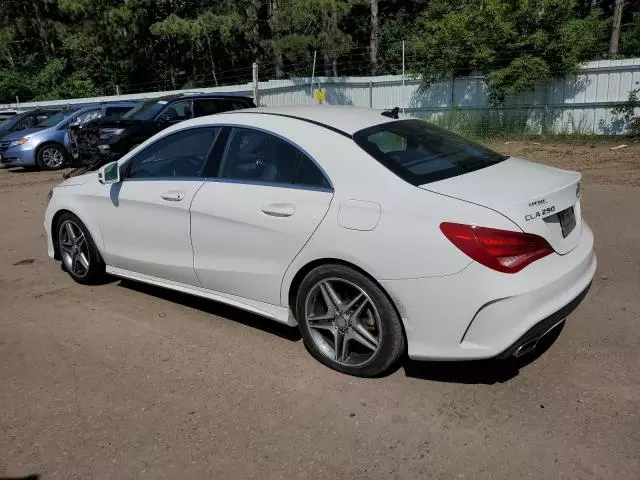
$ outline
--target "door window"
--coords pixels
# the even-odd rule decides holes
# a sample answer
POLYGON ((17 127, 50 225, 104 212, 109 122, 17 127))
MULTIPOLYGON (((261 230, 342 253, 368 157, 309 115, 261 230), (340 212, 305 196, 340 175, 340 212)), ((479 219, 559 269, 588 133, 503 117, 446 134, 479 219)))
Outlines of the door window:
POLYGON ((77 117, 77 122, 81 124, 84 124, 92 120, 103 117, 102 116, 102 110, 100 109, 95 109, 97 110, 92 110, 85 112, 81 114, 77 117))
POLYGON ((167 178, 200 178, 210 151, 220 128, 216 127, 205 127, 186 130, 164 137, 146 148, 131 159, 127 178, 140 179, 167 178))
POLYGON ((171 122, 178 122, 186 120, 192 118, 191 104, 191 100, 183 100, 171 104, 161 113, 160 118, 162 121, 171 122))
POLYGON ((293 184, 326 188, 330 188, 330 184, 323 173, 315 163, 295 146, 273 135, 257 130, 241 128, 233 128, 230 135, 224 152, 219 170, 219 177, 224 178, 274 184, 293 184))
POLYGON ((119 117, 128 111, 132 109, 132 107, 120 106, 116 107, 108 107, 106 110, 106 117, 119 117))
POLYGON ((194 116, 198 117, 215 114, 229 109, 223 108, 223 104, 221 100, 217 99, 195 99, 194 102, 194 116))

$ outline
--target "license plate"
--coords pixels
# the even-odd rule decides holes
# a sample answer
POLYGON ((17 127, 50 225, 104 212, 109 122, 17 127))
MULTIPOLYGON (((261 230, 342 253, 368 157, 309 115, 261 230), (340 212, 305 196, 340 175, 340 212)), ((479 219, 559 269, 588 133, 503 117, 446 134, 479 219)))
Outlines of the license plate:
POLYGON ((573 230, 576 226, 576 220, 575 216, 574 207, 572 206, 558 213, 558 215, 561 227, 563 238, 566 238, 573 230))

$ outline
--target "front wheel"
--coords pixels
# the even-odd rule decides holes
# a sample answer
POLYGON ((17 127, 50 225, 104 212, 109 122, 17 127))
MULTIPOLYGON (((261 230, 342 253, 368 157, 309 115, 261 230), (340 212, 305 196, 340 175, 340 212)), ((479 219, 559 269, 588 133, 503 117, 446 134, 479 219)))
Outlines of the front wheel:
POLYGON ((39 148, 36 155, 36 162, 38 167, 43 170, 57 170, 63 168, 67 163, 67 153, 65 148, 61 145, 52 143, 48 143, 39 148))
POLYGON ((98 283, 105 277, 105 264, 88 230, 79 218, 70 213, 63 213, 58 220, 56 228, 59 251, 64 270, 77 282, 83 284, 93 284, 98 283))
POLYGON ((315 358, 332 369, 348 374, 365 377, 378 376, 388 371, 400 358, 406 348, 401 322, 395 309, 381 288, 369 278, 358 271, 342 265, 323 265, 312 270, 303 280, 298 291, 296 302, 296 315, 306 347, 315 358))

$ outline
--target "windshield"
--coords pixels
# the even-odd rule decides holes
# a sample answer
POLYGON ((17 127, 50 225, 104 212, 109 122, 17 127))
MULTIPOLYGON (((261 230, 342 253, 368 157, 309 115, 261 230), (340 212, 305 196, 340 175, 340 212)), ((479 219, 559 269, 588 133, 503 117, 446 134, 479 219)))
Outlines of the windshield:
POLYGON ((123 115, 122 118, 128 119, 143 120, 149 120, 154 118, 164 107, 167 103, 166 101, 158 100, 154 100, 150 101, 141 103, 123 115))
POLYGON ((53 115, 44 121, 38 124, 37 127, 52 127, 56 125, 66 118, 70 116, 81 109, 75 109, 73 110, 65 110, 53 115))
POLYGON ((506 159, 508 157, 418 119, 389 122, 362 130, 354 134, 354 139, 358 145, 386 167, 408 182, 416 186, 460 175, 493 165, 506 159))

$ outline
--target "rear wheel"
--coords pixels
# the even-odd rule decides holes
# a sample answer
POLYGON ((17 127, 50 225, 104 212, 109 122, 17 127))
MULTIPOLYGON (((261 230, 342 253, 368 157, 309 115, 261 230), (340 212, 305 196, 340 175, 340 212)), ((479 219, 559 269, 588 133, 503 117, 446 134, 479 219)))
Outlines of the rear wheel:
POLYGON ((85 225, 74 215, 70 213, 63 213, 58 220, 56 228, 59 252, 64 270, 77 282, 83 284, 94 284, 100 282, 105 276, 105 264, 96 246, 85 225))
POLYGON ((353 375, 367 377, 377 376, 386 372, 399 360, 405 349, 405 341, 400 320, 393 306, 381 288, 362 273, 342 265, 323 265, 311 271, 303 280, 298 291, 296 302, 296 314, 305 344, 310 353, 322 363, 338 371, 353 375))
POLYGON ((43 170, 57 170, 63 168, 67 163, 67 153, 65 148, 61 145, 53 143, 48 143, 39 148, 36 155, 36 162, 39 168, 43 170))

